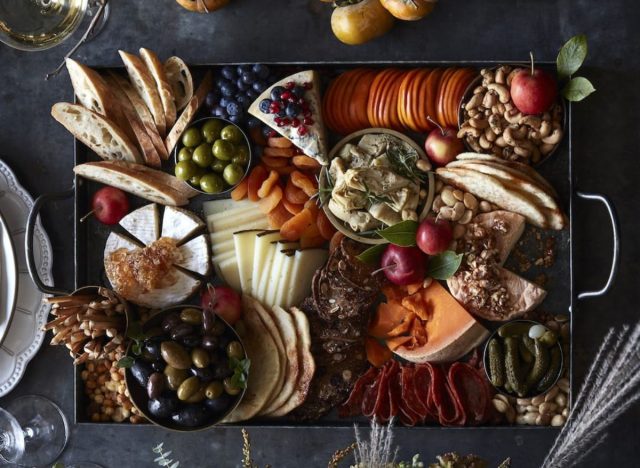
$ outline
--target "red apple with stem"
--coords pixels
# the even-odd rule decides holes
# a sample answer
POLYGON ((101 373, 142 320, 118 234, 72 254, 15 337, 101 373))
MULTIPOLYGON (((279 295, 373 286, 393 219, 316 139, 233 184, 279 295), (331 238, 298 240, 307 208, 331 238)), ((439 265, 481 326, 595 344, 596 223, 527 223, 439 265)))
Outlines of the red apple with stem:
POLYGON ((211 308, 214 313, 219 316, 229 324, 233 325, 242 317, 242 301, 240 296, 234 289, 224 286, 213 286, 209 285, 206 290, 203 290, 201 297, 201 308, 211 308))
POLYGON ((427 259, 423 252, 416 247, 404 247, 393 244, 389 244, 385 250, 381 258, 381 268, 374 273, 382 271, 390 282, 397 285, 406 285, 416 283, 424 280, 426 273, 427 259))
POLYGON ((418 228, 416 236, 416 244, 421 251, 428 255, 435 255, 448 249, 453 236, 451 226, 449 222, 443 219, 429 218, 425 218, 421 223, 418 228))
POLYGON ((110 186, 106 186, 97 191, 92 198, 92 211, 80 219, 81 222, 85 221, 89 216, 94 215, 102 223, 108 225, 115 225, 129 212, 129 202, 126 194, 121 190, 110 186))
POLYGON ((534 62, 533 53, 530 52, 531 65, 530 69, 523 69, 516 73, 512 80, 510 88, 511 97, 518 110, 524 114, 541 114, 548 110, 556 100, 557 96, 557 82, 553 75, 547 71, 534 67, 534 62))
POLYGON ((462 140, 457 137, 457 129, 453 127, 443 127, 434 121, 431 117, 427 117, 429 121, 437 127, 429 133, 425 141, 424 148, 430 160, 437 166, 444 166, 455 159, 457 155, 464 151, 464 145, 462 140))

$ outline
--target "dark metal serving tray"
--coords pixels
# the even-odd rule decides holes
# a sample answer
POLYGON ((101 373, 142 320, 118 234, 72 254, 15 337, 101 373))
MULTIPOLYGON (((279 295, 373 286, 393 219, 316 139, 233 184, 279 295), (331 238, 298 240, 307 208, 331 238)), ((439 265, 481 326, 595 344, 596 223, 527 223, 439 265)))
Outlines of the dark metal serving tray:
MULTIPOLYGON (((553 313, 570 313, 573 331, 573 315, 578 305, 578 299, 603 295, 607 292, 613 281, 617 268, 619 253, 617 219, 614 209, 607 198, 601 195, 578 192, 574 186, 572 143, 572 107, 570 103, 566 107, 566 133, 562 143, 554 155, 537 167, 541 174, 548 179, 558 192, 561 205, 569 214, 569 229, 562 231, 544 231, 542 237, 554 237, 557 255, 554 265, 546 270, 534 267, 525 274, 530 279, 541 273, 546 274, 548 295, 542 306, 543 310, 553 313), (574 288, 573 253, 573 226, 574 204, 579 199, 599 201, 605 206, 610 216, 613 230, 613 258, 609 277, 605 286, 597 291, 577 293, 574 288)), ((112 229, 93 220, 81 224, 80 220, 90 209, 91 196, 100 185, 74 176, 74 188, 62 193, 44 195, 37 199, 30 215, 27 233, 27 244, 29 254, 34 223, 42 206, 49 200, 74 196, 75 208, 74 241, 75 248, 74 255, 75 275, 73 289, 88 285, 108 285, 103 266, 103 251, 106 239, 112 229)), ((316 69, 330 74, 356 67, 382 68, 391 66, 400 68, 458 66, 479 68, 495 66, 512 61, 458 62, 443 62, 411 61, 407 62, 289 63, 266 63, 271 67, 280 68, 288 72, 294 69, 316 69)), ((317 421, 301 423, 287 418, 272 420, 251 420, 241 426, 299 427, 351 427, 355 420, 338 418, 335 411, 317 421)), ((87 403, 80 374, 81 368, 76 368, 74 386, 75 398, 75 422, 81 424, 106 424, 113 425, 116 423, 91 423, 86 412, 87 403)), ((74 139, 74 160, 76 165, 99 159, 89 149, 78 141, 74 139)), ((66 294, 70 292, 44 285, 36 275, 33 280, 43 292, 54 294, 66 294)), ((197 196, 187 207, 202 215, 202 203, 209 199, 205 196, 197 196)), ((242 63, 199 65, 192 67, 195 76, 199 76, 203 70, 229 65, 241 65, 242 63)), ((571 340, 569 357, 572 394, 574 389, 572 374, 573 345, 571 340)), ((149 202, 132 197, 132 209, 149 202)), ((416 426, 423 429, 443 429, 439 426, 416 426)), ((527 228, 524 238, 531 234, 532 228, 527 228)), ((551 67, 551 63, 539 65, 551 67)))

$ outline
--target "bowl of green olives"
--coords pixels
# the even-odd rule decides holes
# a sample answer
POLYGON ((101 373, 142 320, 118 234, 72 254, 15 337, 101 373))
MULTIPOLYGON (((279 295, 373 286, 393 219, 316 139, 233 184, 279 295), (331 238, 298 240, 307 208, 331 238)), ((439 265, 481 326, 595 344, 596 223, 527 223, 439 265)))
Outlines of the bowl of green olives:
POLYGON ((555 384, 562 374, 563 370, 563 352, 557 333, 538 322, 530 320, 513 320, 502 325, 489 337, 484 350, 484 366, 488 379, 498 392, 510 396, 521 398, 531 398, 545 393, 555 384))
POLYGON ((127 350, 125 380, 133 405, 151 422, 165 428, 185 432, 203 430, 219 423, 236 408, 245 393, 248 376, 248 362, 241 339, 232 327, 209 309, 193 306, 176 306, 164 310, 154 315, 141 325, 140 337, 127 350))
POLYGON ((174 151, 175 166, 174 170, 175 176, 203 194, 217 197, 226 195, 245 178, 249 171, 252 155, 250 142, 245 132, 237 125, 224 119, 211 117, 195 120, 183 134, 181 139, 174 151))

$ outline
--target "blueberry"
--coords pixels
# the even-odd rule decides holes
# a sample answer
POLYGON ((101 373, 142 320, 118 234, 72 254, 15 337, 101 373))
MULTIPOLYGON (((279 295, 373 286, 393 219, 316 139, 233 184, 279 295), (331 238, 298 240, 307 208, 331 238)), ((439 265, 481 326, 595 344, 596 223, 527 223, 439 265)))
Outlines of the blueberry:
POLYGON ((208 93, 206 97, 205 104, 208 108, 210 108, 214 107, 217 101, 219 96, 214 92, 213 91, 208 93))
POLYGON ((236 102, 232 101, 227 105, 226 109, 229 115, 234 116, 235 116, 239 115, 242 110, 240 105, 236 102))
POLYGON ((292 93, 298 98, 300 98, 304 97, 305 91, 306 91, 304 87, 297 85, 293 88, 292 93))
POLYGON ((268 77, 270 72, 269 68, 265 65, 261 64, 254 64, 252 68, 253 73, 255 73, 259 78, 264 79, 268 77))
POLYGON ((243 91, 244 91, 249 88, 249 85, 244 82, 241 78, 238 78, 236 84, 238 90, 243 91))
POLYGON ((225 107, 222 106, 222 103, 221 103, 213 109, 213 112, 215 116, 222 116, 223 113, 226 113, 226 111, 225 107))
POLYGON ((272 101, 269 99, 263 99, 259 104, 259 108, 261 112, 265 113, 269 113, 269 108, 271 104, 272 101))
POLYGON ((244 95, 241 95, 237 97, 236 100, 243 108, 248 108, 249 104, 250 106, 251 101, 248 97, 244 95))
POLYGON ((252 66, 250 65, 239 65, 236 70, 238 76, 242 76, 243 73, 252 71, 252 66))
POLYGON ((287 116, 286 109, 282 108, 284 109, 279 110, 281 111, 277 113, 278 117, 279 117, 283 118, 287 116))
POLYGON ((259 93, 251 89, 250 89, 246 91, 245 94, 251 101, 255 100, 259 95, 259 93))
POLYGON ((271 128, 267 126, 264 126, 262 130, 262 132, 264 137, 268 137, 271 132, 271 128))
POLYGON ((233 123, 237 124, 241 123, 242 117, 239 115, 231 115, 233 116, 229 116, 228 119, 229 120, 233 123))
POLYGON ((280 100, 281 93, 282 94, 285 90, 285 88, 281 86, 275 86, 271 91, 271 99, 274 100, 280 100))
POLYGON ((255 128, 259 126, 261 122, 257 118, 253 117, 250 117, 247 123, 249 128, 255 128))
POLYGON ((222 108, 217 116, 223 119, 228 119, 228 114, 225 108, 222 108))
POLYGON ((235 86, 234 86, 230 83, 226 84, 221 87, 221 91, 224 96, 232 96, 236 91, 235 86))
POLYGON ((228 97, 222 97, 219 102, 219 105, 226 108, 226 107, 231 101, 232 100, 228 97))
POLYGON ((256 75, 252 72, 246 72, 242 74, 241 78, 244 83, 249 85, 253 84, 256 80, 256 75))
POLYGON ((232 83, 230 80, 226 79, 223 77, 217 77, 215 81, 215 83, 218 88, 222 88, 223 86, 228 85, 232 83))
POLYGON ((235 67, 231 66, 224 66, 221 71, 222 76, 227 79, 230 80, 235 80, 237 76, 236 73, 235 67))
POLYGON ((255 91, 259 93, 263 92, 266 88, 267 87, 266 83, 265 83, 261 81, 257 81, 253 83, 252 88, 255 91))
POLYGON ((286 108, 286 115, 291 118, 295 117, 300 113, 301 109, 298 105, 293 103, 289 103, 286 108))

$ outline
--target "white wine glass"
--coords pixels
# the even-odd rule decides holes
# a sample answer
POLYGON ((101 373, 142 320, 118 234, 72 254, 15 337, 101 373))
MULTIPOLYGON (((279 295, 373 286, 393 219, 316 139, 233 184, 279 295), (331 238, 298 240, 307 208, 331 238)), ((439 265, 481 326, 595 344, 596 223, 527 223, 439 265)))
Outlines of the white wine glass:
POLYGON ((35 395, 19 397, 7 404, 4 408, 0 408, 0 460, 19 465, 33 467, 51 465, 59 456, 66 446, 69 436, 69 429, 67 420, 60 408, 54 403, 43 397, 35 395))

